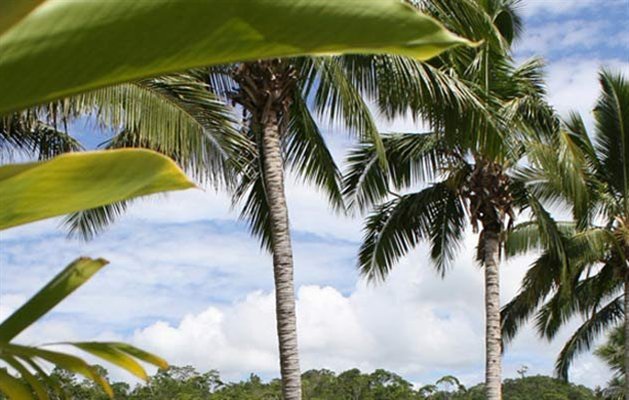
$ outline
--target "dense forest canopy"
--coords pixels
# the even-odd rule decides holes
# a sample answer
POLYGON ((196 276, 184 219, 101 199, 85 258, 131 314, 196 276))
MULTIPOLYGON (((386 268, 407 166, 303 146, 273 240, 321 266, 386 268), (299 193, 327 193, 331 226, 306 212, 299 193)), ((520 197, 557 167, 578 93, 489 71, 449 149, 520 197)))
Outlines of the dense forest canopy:
MULTIPOLYGON (((328 369, 306 371, 302 376, 304 400, 485 400, 484 384, 480 384, 467 388, 454 376, 445 376, 434 383, 422 386, 415 385, 396 374, 382 369, 369 373, 362 372, 355 368, 338 374, 328 369)), ((158 371, 147 384, 130 385, 124 382, 116 382, 111 385, 118 400, 281 400, 281 390, 279 378, 265 383, 259 376, 253 374, 246 380, 236 383, 227 383, 222 380, 218 371, 214 370, 202 373, 189 366, 183 366, 158 371)), ((607 399, 599 389, 594 390, 545 376, 532 376, 505 380, 503 384, 504 396, 505 400, 574 400, 607 399)), ((50 376, 74 400, 104 400, 109 399, 99 386, 90 381, 83 380, 73 374, 61 369, 56 369, 50 376)), ((52 399, 58 399, 52 390, 50 394, 52 399)), ((102 374, 108 374, 104 368, 100 367, 102 374)))

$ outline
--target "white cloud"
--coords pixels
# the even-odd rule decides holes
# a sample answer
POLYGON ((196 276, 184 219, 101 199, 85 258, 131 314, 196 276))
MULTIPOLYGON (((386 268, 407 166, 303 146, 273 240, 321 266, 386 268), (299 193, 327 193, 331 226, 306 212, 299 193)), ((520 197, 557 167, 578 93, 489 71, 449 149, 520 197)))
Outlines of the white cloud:
MULTIPOLYGON (((434 369, 453 368, 474 363, 482 356, 478 325, 472 318, 462 318, 463 314, 454 309, 448 317, 438 315, 442 305, 429 301, 420 301, 420 288, 427 283, 415 278, 418 272, 412 268, 401 268, 391 282, 382 288, 373 288, 360 284, 351 295, 344 295, 334 288, 309 285, 300 287, 298 294, 298 327, 303 368, 329 368, 337 371, 357 367, 367 370, 387 368, 409 375, 422 376, 434 369)), ((146 346, 176 362, 191 362, 199 368, 217 368, 230 377, 241 377, 253 371, 276 375, 278 371, 274 316, 274 303, 272 293, 255 292, 235 304, 222 307, 210 307, 199 314, 189 315, 176 325, 159 322, 135 332, 133 341, 146 346)))
MULTIPOLYGON (((573 19, 574 20, 551 22, 540 25, 536 25, 529 27, 525 32, 524 37, 515 45, 515 52, 525 54, 529 56, 542 56, 547 57, 557 50, 572 50, 577 49, 581 52, 592 48, 598 44, 603 43, 607 43, 610 38, 603 34, 606 29, 611 27, 608 21, 601 20, 573 19)), ((608 44, 617 44, 615 41, 608 44)))
MULTIPOLYGON (((303 369, 326 368, 338 371, 354 367, 366 370, 385 368, 399 372, 414 382, 428 383, 447 373, 461 377, 467 385, 482 381, 483 349, 483 292, 482 271, 473 266, 473 246, 468 246, 444 280, 440 280, 428 264, 416 260, 426 260, 427 250, 422 247, 403 260, 384 285, 374 287, 360 283, 347 295, 334 288, 315 285, 302 285, 298 292, 298 328, 303 369)), ((191 363, 201 369, 218 368, 230 379, 238 379, 253 371, 274 377, 278 374, 273 293, 257 291, 231 304, 209 307, 197 314, 189 314, 179 322, 159 321, 135 332, 133 340, 165 356, 174 363, 191 363)), ((530 328, 525 329, 508 350, 505 360, 505 377, 515 377, 517 369, 524 364, 530 365, 529 374, 552 374, 554 358, 575 325, 573 323, 551 344, 540 341, 530 328)), ((513 297, 532 257, 513 259, 502 268, 503 302, 513 297)), ((589 355, 576 361, 573 376, 574 380, 591 386, 604 383, 607 370, 589 355)), ((470 235, 466 241, 472 243, 476 239, 470 235)))
POLYGON ((629 74, 629 61, 621 59, 591 59, 574 57, 559 60, 550 64, 547 75, 548 89, 550 101, 562 115, 566 115, 569 111, 578 111, 586 121, 591 121, 592 117, 591 112, 594 104, 600 92, 600 86, 598 80, 598 74, 602 66, 629 74))
MULTIPOLYGON (((548 15, 573 14, 584 9, 591 7, 597 4, 600 5, 600 2, 593 0, 527 0, 522 2, 521 11, 525 17, 531 17, 537 15, 548 15)), ((606 0, 610 2, 615 0, 606 0)))

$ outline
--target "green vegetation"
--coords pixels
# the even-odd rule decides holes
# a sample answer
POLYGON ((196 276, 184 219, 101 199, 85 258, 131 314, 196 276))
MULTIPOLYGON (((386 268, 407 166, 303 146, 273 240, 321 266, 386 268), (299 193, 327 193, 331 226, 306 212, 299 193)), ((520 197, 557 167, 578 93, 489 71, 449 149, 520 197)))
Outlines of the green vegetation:
MULTIPOLYGON (((394 373, 384 370, 377 370, 371 373, 363 373, 356 368, 337 374, 328 370, 309 370, 302 375, 303 400, 486 400, 484 385, 480 384, 469 388, 462 386, 455 377, 447 376, 430 385, 418 388, 394 373)), ((117 400, 281 400, 281 388, 280 381, 276 379, 265 383, 257 376, 252 374, 247 380, 236 383, 224 383, 218 372, 213 370, 206 373, 199 373, 193 367, 172 367, 158 371, 146 385, 137 385, 133 386, 123 382, 116 382, 111 385, 117 400)), ((545 376, 534 376, 518 379, 508 379, 503 382, 504 400, 603 400, 602 394, 582 386, 575 385, 545 376)), ((81 380, 71 373, 57 368, 51 375, 52 379, 76 400, 106 400, 107 397, 101 388, 89 381, 81 380)), ((107 375, 106 371, 99 367, 103 375, 107 375)))

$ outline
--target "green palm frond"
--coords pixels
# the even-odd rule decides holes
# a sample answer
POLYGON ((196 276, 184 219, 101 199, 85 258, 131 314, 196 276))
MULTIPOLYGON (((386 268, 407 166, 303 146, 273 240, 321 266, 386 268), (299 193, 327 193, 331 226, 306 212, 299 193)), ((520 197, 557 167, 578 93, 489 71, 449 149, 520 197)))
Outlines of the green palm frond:
MULTIPOLYGON (((500 18, 500 13, 507 12, 512 15, 516 15, 512 7, 512 2, 497 2, 489 1, 479 2, 472 0, 461 0, 456 2, 445 0, 419 0, 418 2, 423 11, 436 18, 445 25, 448 29, 474 41, 484 41, 486 46, 494 51, 506 51, 509 47, 510 41, 514 40, 521 28, 521 22, 519 18, 512 18, 510 22, 514 25, 509 29, 504 25, 508 22, 504 16, 500 18), (498 25, 494 22, 498 18, 498 25)), ((460 55, 456 54, 456 58, 464 60, 460 55)))
POLYGON ((37 117, 35 112, 30 110, 19 113, 15 113, 7 116, 0 117, 0 152, 4 155, 10 157, 14 152, 22 153, 27 156, 36 157, 41 160, 50 158, 63 153, 83 150, 82 145, 75 139, 68 134, 66 130, 57 129, 56 127, 43 122, 37 117))
POLYGON ((228 183, 232 172, 226 162, 228 155, 226 147, 238 137, 232 110, 211 91, 208 85, 188 74, 177 74, 108 88, 78 96, 76 100, 80 107, 94 109, 100 122, 105 126, 118 128, 121 132, 109 141, 107 148, 140 147, 156 150, 171 157, 198 180, 217 185, 228 183))
MULTIPOLYGON (((269 207, 264 180, 264 171, 262 158, 264 153, 258 141, 248 140, 248 142, 242 141, 241 145, 238 149, 234 149, 234 162, 239 166, 240 170, 239 179, 233 190, 232 197, 232 203, 234 207, 240 204, 240 218, 248 223, 251 234, 260 239, 261 247, 271 252, 272 229, 269 212, 269 207)), ((251 139, 255 136, 253 132, 249 132, 248 135, 251 139)))
POLYGON ((529 136, 538 140, 542 137, 553 137, 558 128, 559 122, 554 110, 546 100, 546 88, 543 71, 544 61, 538 58, 534 58, 525 61, 515 66, 508 63, 501 65, 507 69, 502 73, 507 75, 506 79, 494 80, 498 87, 494 88, 505 101, 502 107, 503 119, 511 124, 510 129, 521 129, 529 136))
POLYGON ((527 272, 523 280, 521 288, 518 294, 508 303, 501 309, 502 331, 502 337, 504 342, 509 342, 513 340, 522 325, 523 325, 533 316, 548 294, 555 288, 561 273, 561 265, 556 255, 550 252, 546 252, 537 258, 527 272))
POLYGON ((467 82, 455 75, 453 71, 401 57, 381 57, 374 58, 378 73, 376 77, 377 81, 376 91, 373 95, 376 100, 380 111, 388 118, 403 117, 410 111, 415 118, 422 118, 436 128, 446 126, 445 120, 467 112, 486 113, 484 104, 475 92, 472 82, 467 82))
POLYGON ((595 339, 604 331, 618 324, 624 316, 621 296, 612 301, 598 311, 582 324, 564 346, 559 355, 555 367, 555 373, 561 379, 567 380, 570 367, 577 355, 590 349, 595 339))
MULTIPOLYGON (((539 333, 550 340, 554 338, 560 328, 572 318, 578 314, 586 317, 594 312, 611 297, 617 296, 621 286, 619 281, 614 277, 616 268, 613 263, 607 262, 596 275, 582 278, 582 268, 576 268, 571 284, 573 288, 569 297, 564 296, 561 290, 557 290, 555 294, 540 308, 536 318, 536 325, 539 333)), ((566 283, 561 282, 564 286, 566 283)))
POLYGON ((615 191, 624 198, 624 212, 629 216, 629 117, 629 83, 623 75, 603 70, 600 74, 600 81, 602 89, 602 93, 596 104, 595 111, 596 147, 601 159, 601 163, 608 176, 608 182, 615 191))
POLYGON ((581 228, 587 226, 596 213, 594 204, 597 196, 594 186, 599 184, 595 182, 589 169, 590 163, 587 155, 580 149, 588 144, 568 131, 562 130, 556 134, 552 141, 544 142, 528 142, 526 155, 532 164, 518 169, 514 174, 517 179, 525 183, 528 191, 541 200, 550 204, 571 205, 577 224, 581 228))
MULTIPOLYGON (((560 327, 576 315, 588 316, 604 303, 605 299, 615 295, 619 289, 621 282, 614 278, 617 268, 613 262, 609 262, 597 270, 591 270, 594 265, 607 257, 614 244, 615 239, 606 229, 595 228, 571 233, 575 225, 560 225, 564 239, 564 246, 568 263, 565 268, 556 251, 548 249, 536 260, 526 274, 520 291, 517 296, 502 309, 503 337, 507 342, 513 339, 520 326, 535 314, 539 333, 552 340, 560 327), (565 286, 570 287, 568 296, 565 290, 565 286)), ((542 242, 538 227, 533 221, 516 227, 513 232, 513 237, 506 240, 506 251, 528 248, 542 242)))
POLYGON ((322 57, 309 60, 311 73, 303 80, 304 99, 312 99, 313 108, 320 118, 345 127, 349 132, 363 139, 372 141, 375 145, 382 163, 386 163, 381 138, 374 119, 369 108, 358 87, 353 84, 337 59, 332 57, 322 57))
POLYGON ((433 180, 448 168, 448 164, 457 161, 453 151, 449 151, 443 139, 438 134, 430 133, 405 133, 383 135, 383 143, 387 158, 389 162, 385 170, 379 162, 376 148, 372 143, 364 142, 350 152, 347 159, 348 169, 345 175, 343 185, 343 192, 348 204, 348 208, 354 208, 363 211, 387 197, 392 189, 403 189, 419 183, 433 180))
POLYGON ((623 325, 619 325, 610 332, 605 343, 597 348, 594 353, 608 365, 615 373, 619 379, 624 373, 625 369, 624 351, 625 341, 625 330, 623 325))
POLYGON ((298 177, 307 182, 313 183, 317 187, 323 189, 327 195, 330 203, 335 209, 340 210, 344 209, 343 198, 341 188, 341 174, 327 146, 323 137, 304 100, 297 95, 292 107, 291 118, 284 140, 286 163, 296 172, 298 177))
POLYGON ((602 167, 596 151, 596 149, 586 129, 584 121, 578 113, 571 112, 563 122, 563 126, 566 132, 569 136, 570 141, 567 143, 571 143, 579 149, 584 156, 589 165, 592 170, 597 171, 601 170, 602 167))
POLYGON ((62 226, 68 231, 68 237, 72 238, 77 237, 85 241, 89 241, 104 231, 122 215, 125 213, 131 201, 124 201, 122 202, 114 203, 97 208, 85 210, 68 215, 63 219, 62 226))
POLYGON ((431 186, 419 192, 399 197, 378 207, 367 219, 364 230, 365 234, 359 253, 359 268, 362 274, 371 280, 383 280, 400 257, 406 254, 422 240, 431 240, 431 256, 439 272, 443 274, 462 237, 465 220, 465 213, 463 205, 457 194, 451 190, 447 184, 443 182, 431 186))
POLYGON ((567 274, 568 263, 565 245, 565 237, 562 233, 557 223, 551 215, 534 196, 530 196, 528 202, 535 221, 538 227, 538 231, 541 242, 548 251, 553 252, 561 263, 564 276, 567 274))
MULTIPOLYGON (((507 232, 503 244, 506 257, 512 257, 529 253, 530 251, 542 250, 546 248, 544 241, 548 239, 547 235, 540 232, 540 225, 535 221, 529 221, 517 225, 507 232)), ((569 236, 574 234, 575 227, 574 223, 568 222, 554 222, 561 236, 569 236)))

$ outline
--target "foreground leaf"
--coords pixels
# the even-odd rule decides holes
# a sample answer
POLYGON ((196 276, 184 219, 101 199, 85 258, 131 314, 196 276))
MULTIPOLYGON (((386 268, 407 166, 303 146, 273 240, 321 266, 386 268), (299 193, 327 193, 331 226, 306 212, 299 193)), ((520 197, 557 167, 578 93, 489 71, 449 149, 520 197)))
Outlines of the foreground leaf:
MULTIPOLYGON (((110 386, 105 377, 101 376, 96 368, 88 364, 80 358, 75 356, 55 351, 46 350, 35 347, 24 346, 6 343, 0 343, 0 358, 4 359, 8 356, 16 356, 25 359, 37 360, 38 359, 44 360, 66 370, 79 374, 96 383, 102 388, 109 397, 113 398, 113 391, 110 386)), ((30 397, 18 397, 18 399, 28 398, 30 397)))
POLYGON ((45 162, 8 165, 0 167, 0 230, 15 226, 47 218, 93 208, 139 196, 160 192, 186 189, 194 186, 172 160, 153 151, 133 149, 66 154, 45 162))
POLYGON ((2 34, 25 17, 45 0, 3 0, 0 4, 0 34, 2 34))
POLYGON ((0 36, 0 114, 95 88, 149 76, 201 66, 276 57, 346 52, 365 53, 393 53, 420 59, 430 58, 453 46, 470 43, 450 33, 434 20, 422 14, 401 0, 226 0, 128 1, 124 0, 90 1, 47 0, 33 12, 0 36))
POLYGON ((14 338, 25 329, 36 321, 88 280, 99 270, 109 262, 103 259, 78 258, 68 266, 19 309, 15 312, 0 325, 0 342, 8 342, 14 338))
POLYGON ((8 396, 9 400, 26 400, 32 398, 30 391, 21 381, 13 377, 4 370, 0 368, 0 393, 4 393, 8 396))

